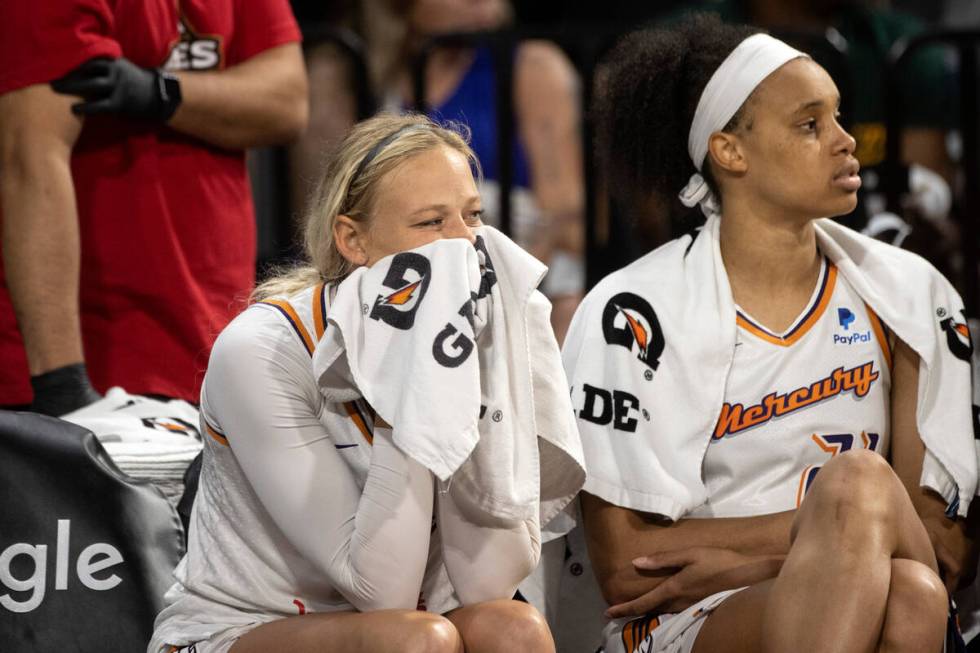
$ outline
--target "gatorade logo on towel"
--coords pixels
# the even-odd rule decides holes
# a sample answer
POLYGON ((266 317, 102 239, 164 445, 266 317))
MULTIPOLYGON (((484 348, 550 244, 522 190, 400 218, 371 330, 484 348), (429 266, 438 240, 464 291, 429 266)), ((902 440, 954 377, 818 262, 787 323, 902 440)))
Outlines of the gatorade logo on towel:
POLYGON ((384 287, 391 289, 391 293, 377 296, 369 317, 401 330, 409 330, 414 326, 415 314, 427 291, 430 281, 431 266, 429 260, 423 255, 412 252, 404 252, 393 256, 383 282, 384 287))
POLYGON ((955 357, 961 360, 970 362, 973 351, 973 345, 970 330, 966 323, 966 318, 965 311, 961 311, 964 321, 957 323, 952 316, 947 316, 947 312, 943 308, 939 308, 936 312, 940 320, 940 326, 945 331, 948 347, 955 357))
MULTIPOLYGON (((437 335, 433 343, 432 353, 435 360, 441 365, 448 368, 457 368, 469 358, 475 347, 475 342, 450 321, 437 335)), ((480 264, 480 286, 460 308, 457 313, 468 322, 471 331, 477 330, 477 303, 490 295, 493 288, 498 282, 494 266, 482 236, 477 236, 474 246, 478 253, 480 264)))
POLYGON ((659 360, 665 348, 665 341, 659 321, 653 308, 647 301, 635 294, 624 292, 612 297, 605 306, 602 317, 602 329, 607 344, 617 345, 636 352, 637 358, 654 371, 659 367, 659 360))

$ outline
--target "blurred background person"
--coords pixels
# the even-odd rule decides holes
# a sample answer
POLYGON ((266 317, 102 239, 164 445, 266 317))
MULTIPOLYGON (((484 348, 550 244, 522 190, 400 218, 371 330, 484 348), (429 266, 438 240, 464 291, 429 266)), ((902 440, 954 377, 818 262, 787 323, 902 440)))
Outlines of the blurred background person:
MULTIPOLYGON (((513 51, 513 117, 516 128, 513 150, 512 236, 551 268, 543 289, 554 304, 552 321, 560 341, 584 288, 584 194, 579 80, 573 67, 559 47, 543 41, 523 41, 513 51)), ((505 0, 366 0, 348 11, 325 12, 326 19, 358 30, 366 43, 372 91, 381 109, 410 110, 415 106, 411 70, 412 62, 429 39, 444 34, 494 31, 510 26, 513 10, 505 0)), ((484 178, 480 188, 488 224, 496 224, 499 218, 499 170, 495 100, 499 91, 494 57, 489 47, 452 47, 441 45, 429 57, 425 73, 426 105, 432 118, 461 122, 471 130, 471 144, 483 166, 484 178)), ((321 158, 336 145, 356 119, 356 105, 348 62, 327 45, 311 50, 309 64, 314 85, 310 128, 292 152, 294 209, 302 206, 321 158)))

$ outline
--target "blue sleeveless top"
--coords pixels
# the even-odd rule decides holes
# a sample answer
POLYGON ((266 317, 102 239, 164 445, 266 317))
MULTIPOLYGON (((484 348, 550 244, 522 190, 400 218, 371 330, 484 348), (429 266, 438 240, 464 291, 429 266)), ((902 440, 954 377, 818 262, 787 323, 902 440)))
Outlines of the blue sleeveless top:
MULTIPOLYGON (((471 66, 454 92, 444 103, 428 112, 429 117, 437 121, 453 120, 467 125, 471 131, 471 146, 480 161, 486 179, 499 181, 496 106, 497 81, 495 77, 493 55, 488 47, 480 47, 471 66)), ((517 187, 530 188, 529 167, 524 149, 518 137, 518 128, 516 124, 512 148, 513 156, 513 184, 517 187)))

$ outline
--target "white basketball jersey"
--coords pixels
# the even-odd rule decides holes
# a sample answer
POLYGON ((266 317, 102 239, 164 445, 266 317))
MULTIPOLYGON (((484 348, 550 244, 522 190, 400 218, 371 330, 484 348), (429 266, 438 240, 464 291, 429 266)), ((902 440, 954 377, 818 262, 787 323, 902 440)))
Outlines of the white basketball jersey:
POLYGON ((822 465, 838 453, 857 448, 870 449, 887 456, 889 441, 890 354, 886 327, 825 258, 816 289, 801 317, 782 334, 771 333, 738 307, 736 346, 722 410, 701 468, 709 497, 706 503, 692 511, 687 517, 735 517, 774 513, 797 508, 822 465))

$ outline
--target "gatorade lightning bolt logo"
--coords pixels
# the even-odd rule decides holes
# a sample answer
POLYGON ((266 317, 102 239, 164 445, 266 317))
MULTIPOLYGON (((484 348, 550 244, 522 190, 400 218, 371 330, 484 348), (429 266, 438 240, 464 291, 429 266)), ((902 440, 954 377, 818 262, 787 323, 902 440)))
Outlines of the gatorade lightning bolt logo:
POLYGON ((617 305, 617 308, 626 319, 630 329, 633 333, 634 339, 641 351, 641 356, 646 359, 649 341, 646 330, 636 317, 634 317, 617 305))
POLYGON ((140 418, 143 425, 148 428, 201 438, 197 427, 185 420, 179 418, 159 417, 151 417, 147 418, 140 418))
MULTIPOLYGON (((953 317, 946 317, 940 321, 940 325, 946 334, 947 343, 951 351, 956 358, 969 362, 973 352, 973 345, 970 331, 966 323, 966 315, 964 310, 961 310, 964 320, 963 324, 955 322, 953 317)), ((943 309, 939 309, 936 314, 942 319, 946 314, 943 309)))
POLYGON ((637 358, 653 370, 657 370, 665 345, 663 333, 655 312, 648 302, 635 294, 623 292, 616 295, 608 301, 603 311, 602 326, 604 337, 608 344, 622 346, 637 353, 637 358))
POLYGON ((415 315, 427 291, 430 282, 431 264, 425 256, 414 252, 402 252, 392 258, 382 283, 385 288, 392 289, 391 293, 377 296, 369 317, 383 322, 393 327, 403 330, 410 330, 414 325, 415 315))
POLYGON ((381 304, 391 306, 401 306, 406 304, 413 296, 416 289, 420 287, 421 283, 421 279, 404 287, 381 300, 381 304))

